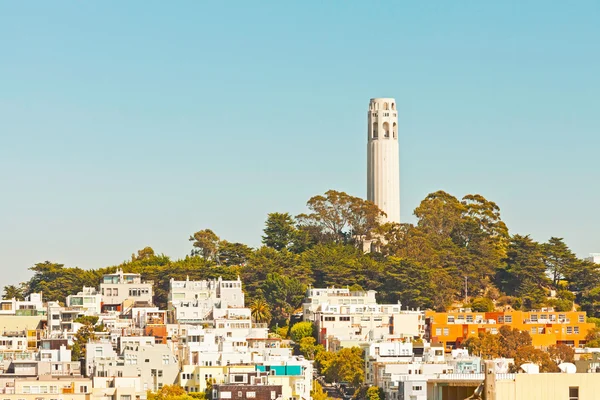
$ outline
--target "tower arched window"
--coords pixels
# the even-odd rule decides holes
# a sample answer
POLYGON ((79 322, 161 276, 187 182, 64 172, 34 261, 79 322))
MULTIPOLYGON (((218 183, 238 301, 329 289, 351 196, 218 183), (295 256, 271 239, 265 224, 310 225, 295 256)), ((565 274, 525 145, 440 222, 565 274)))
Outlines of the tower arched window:
POLYGON ((391 105, 391 109, 394 110, 395 110, 395 103, 392 103, 391 105))
POLYGON ((388 107, 388 103, 386 102, 384 102, 384 110, 388 110, 389 108, 388 107))
POLYGON ((382 127, 383 129, 384 134, 384 138, 389 138, 389 124, 388 122, 384 122, 382 127))
POLYGON ((393 138, 396 139, 397 137, 397 124, 395 121, 393 124, 393 138))
POLYGON ((372 125, 372 135, 373 139, 377 139, 378 137, 378 127, 376 122, 375 121, 372 125))

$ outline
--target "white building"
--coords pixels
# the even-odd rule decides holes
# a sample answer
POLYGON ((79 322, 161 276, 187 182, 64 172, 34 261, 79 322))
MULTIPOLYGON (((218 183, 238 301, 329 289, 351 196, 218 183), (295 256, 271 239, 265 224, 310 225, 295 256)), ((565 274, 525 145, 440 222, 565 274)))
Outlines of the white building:
POLYGON ((74 321, 85 312, 80 309, 75 309, 68 307, 63 307, 57 302, 47 302, 47 330, 49 335, 54 337, 62 335, 66 335, 74 333, 83 325, 74 321))
POLYGON ((152 304, 153 300, 153 282, 142 282, 140 274, 125 273, 120 268, 116 273, 104 275, 100 287, 102 298, 102 311, 118 311, 125 313, 129 311, 127 308, 133 307, 136 303, 143 303, 152 304), (129 301, 125 306, 122 303, 129 301))
POLYGON ((27 296, 26 296, 24 300, 8 299, 0 300, 0 315, 17 315, 28 316, 43 315, 47 312, 42 299, 42 293, 33 293, 27 296))
POLYGON ((600 264, 600 253, 590 253, 589 257, 586 258, 586 261, 592 262, 598 264, 600 264))
POLYGON ((308 321, 315 322, 315 312, 319 309, 322 304, 339 305, 355 305, 376 304, 376 291, 352 291, 348 288, 338 288, 334 287, 328 288, 313 288, 309 287, 306 292, 303 304, 303 320, 308 321))
POLYGON ((101 311, 102 299, 102 295, 93 287, 86 287, 84 286, 82 291, 75 295, 71 295, 67 296, 66 301, 66 306, 74 309, 81 310, 83 314, 88 315, 98 315, 101 311))
POLYGON ((101 358, 99 357, 94 357, 91 369, 94 377, 106 378, 111 377, 140 377, 143 392, 149 390, 156 391, 160 389, 165 385, 173 385, 177 380, 179 372, 179 365, 176 358, 167 345, 163 344, 144 344, 140 345, 136 343, 128 342, 123 348, 119 356, 117 357, 110 356, 101 358))
POLYGON ((244 307, 244 294, 242 290, 242 283, 239 277, 233 281, 224 280, 220 277, 215 280, 193 281, 186 280, 184 281, 177 281, 171 278, 169 294, 168 305, 170 317, 170 322, 189 323, 198 323, 212 319, 211 315, 214 308, 219 308, 223 309, 244 307))
POLYGON ((398 121, 395 98, 375 98, 370 100, 368 115, 367 187, 367 199, 373 202, 387 215, 384 221, 400 223, 400 194, 398 127, 398 121))

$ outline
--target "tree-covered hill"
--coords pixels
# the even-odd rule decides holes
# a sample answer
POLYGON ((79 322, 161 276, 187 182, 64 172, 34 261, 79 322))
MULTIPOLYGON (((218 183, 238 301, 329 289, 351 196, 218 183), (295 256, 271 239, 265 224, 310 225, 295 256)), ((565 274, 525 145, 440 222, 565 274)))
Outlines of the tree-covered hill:
POLYGON ((67 295, 77 293, 84 286, 98 286, 103 274, 113 272, 120 267, 126 272, 140 273, 144 279, 155 282, 155 303, 161 307, 166 306, 170 278, 198 280, 212 278, 236 279, 239 275, 244 283, 248 303, 269 304, 274 321, 285 321, 299 306, 306 286, 354 286, 378 291, 378 301, 391 302, 401 301, 404 306, 442 310, 464 299, 464 286, 467 281, 469 298, 476 299, 475 305, 494 303, 481 301, 486 298, 503 305, 526 309, 553 306, 560 310, 572 308, 573 300, 592 316, 600 316, 600 266, 577 258, 561 238, 553 237, 546 243, 537 243, 528 236, 510 234, 509 229, 501 219, 499 206, 479 195, 468 195, 460 199, 442 191, 429 194, 415 210, 416 224, 378 224, 382 213, 374 204, 341 192, 331 190, 307 201, 308 212, 294 217, 287 213, 275 212, 267 215, 261 248, 253 249, 241 243, 232 243, 220 238, 210 229, 201 230, 188 237, 191 244, 190 256, 174 261, 165 255, 158 255, 148 246, 120 265, 88 270, 67 267, 53 262, 43 262, 32 267, 33 277, 20 288, 12 286, 5 288, 5 296, 15 296, 42 291, 46 300, 64 301, 67 295), (559 294, 553 298, 548 297, 552 288, 559 294), (373 251, 366 253, 362 249, 369 244, 373 251))

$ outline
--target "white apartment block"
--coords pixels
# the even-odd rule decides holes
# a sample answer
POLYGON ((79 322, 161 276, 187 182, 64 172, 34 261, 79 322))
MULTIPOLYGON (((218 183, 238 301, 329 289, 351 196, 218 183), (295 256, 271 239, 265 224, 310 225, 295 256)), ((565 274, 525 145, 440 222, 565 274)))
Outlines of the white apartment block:
POLYGON ((33 293, 27 296, 26 296, 24 300, 8 299, 0 300, 0 316, 5 315, 14 315, 27 316, 44 315, 46 312, 42 297, 42 293, 33 293))
POLYGON ((220 276, 217 280, 190 281, 189 278, 184 281, 177 281, 171 278, 168 302, 168 307, 170 315, 169 322, 190 323, 198 323, 211 319, 211 313, 214 308, 219 308, 223 309, 244 307, 244 294, 242 290, 242 283, 239 277, 233 281, 223 280, 220 276))
POLYGON ((127 342, 118 357, 107 356, 102 358, 95 356, 92 365, 92 373, 94 377, 104 378, 115 377, 140 377, 142 390, 145 391, 149 390, 154 391, 160 390, 163 386, 174 384, 177 380, 179 372, 179 365, 177 359, 168 346, 164 344, 145 344, 139 345, 135 343, 127 342))
POLYGON ((75 309, 68 307, 63 307, 57 302, 47 302, 47 330, 50 336, 64 335, 71 334, 77 331, 82 324, 76 323, 75 320, 81 315, 83 315, 83 310, 79 309, 75 309))
POLYGON ((152 304, 153 300, 153 281, 142 282, 140 274, 126 273, 119 269, 116 273, 104 275, 100 288, 102 299, 102 311, 114 311, 125 312, 136 303, 143 303, 152 304), (125 301, 129 303, 124 305, 125 301))
POLYGON ((93 287, 83 287, 83 290, 75 295, 71 295, 67 296, 66 301, 66 306, 76 310, 80 310, 83 314, 88 315, 97 315, 101 313, 102 301, 102 295, 93 287))
POLYGON ((378 304, 374 303, 362 305, 332 305, 324 303, 315 311, 314 316, 320 343, 330 350, 336 350, 342 347, 358 346, 375 341, 386 341, 417 338, 422 337, 425 331, 424 314, 419 311, 401 310, 401 304, 378 304))
POLYGON ((315 322, 315 312, 319 309, 322 304, 337 305, 355 305, 376 304, 376 291, 357 291, 351 292, 349 288, 312 288, 308 287, 303 304, 303 320, 308 321, 315 322))

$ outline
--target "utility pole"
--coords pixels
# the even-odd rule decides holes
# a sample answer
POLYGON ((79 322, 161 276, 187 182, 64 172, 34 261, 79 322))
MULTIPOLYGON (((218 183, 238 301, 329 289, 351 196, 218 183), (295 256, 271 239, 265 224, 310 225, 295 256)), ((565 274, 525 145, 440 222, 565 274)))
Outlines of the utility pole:
POLYGON ((496 400, 496 380, 495 365, 494 361, 488 360, 484 363, 485 367, 484 390, 484 400, 496 400))
POLYGON ((465 276, 465 306, 468 302, 468 278, 469 277, 465 276))

